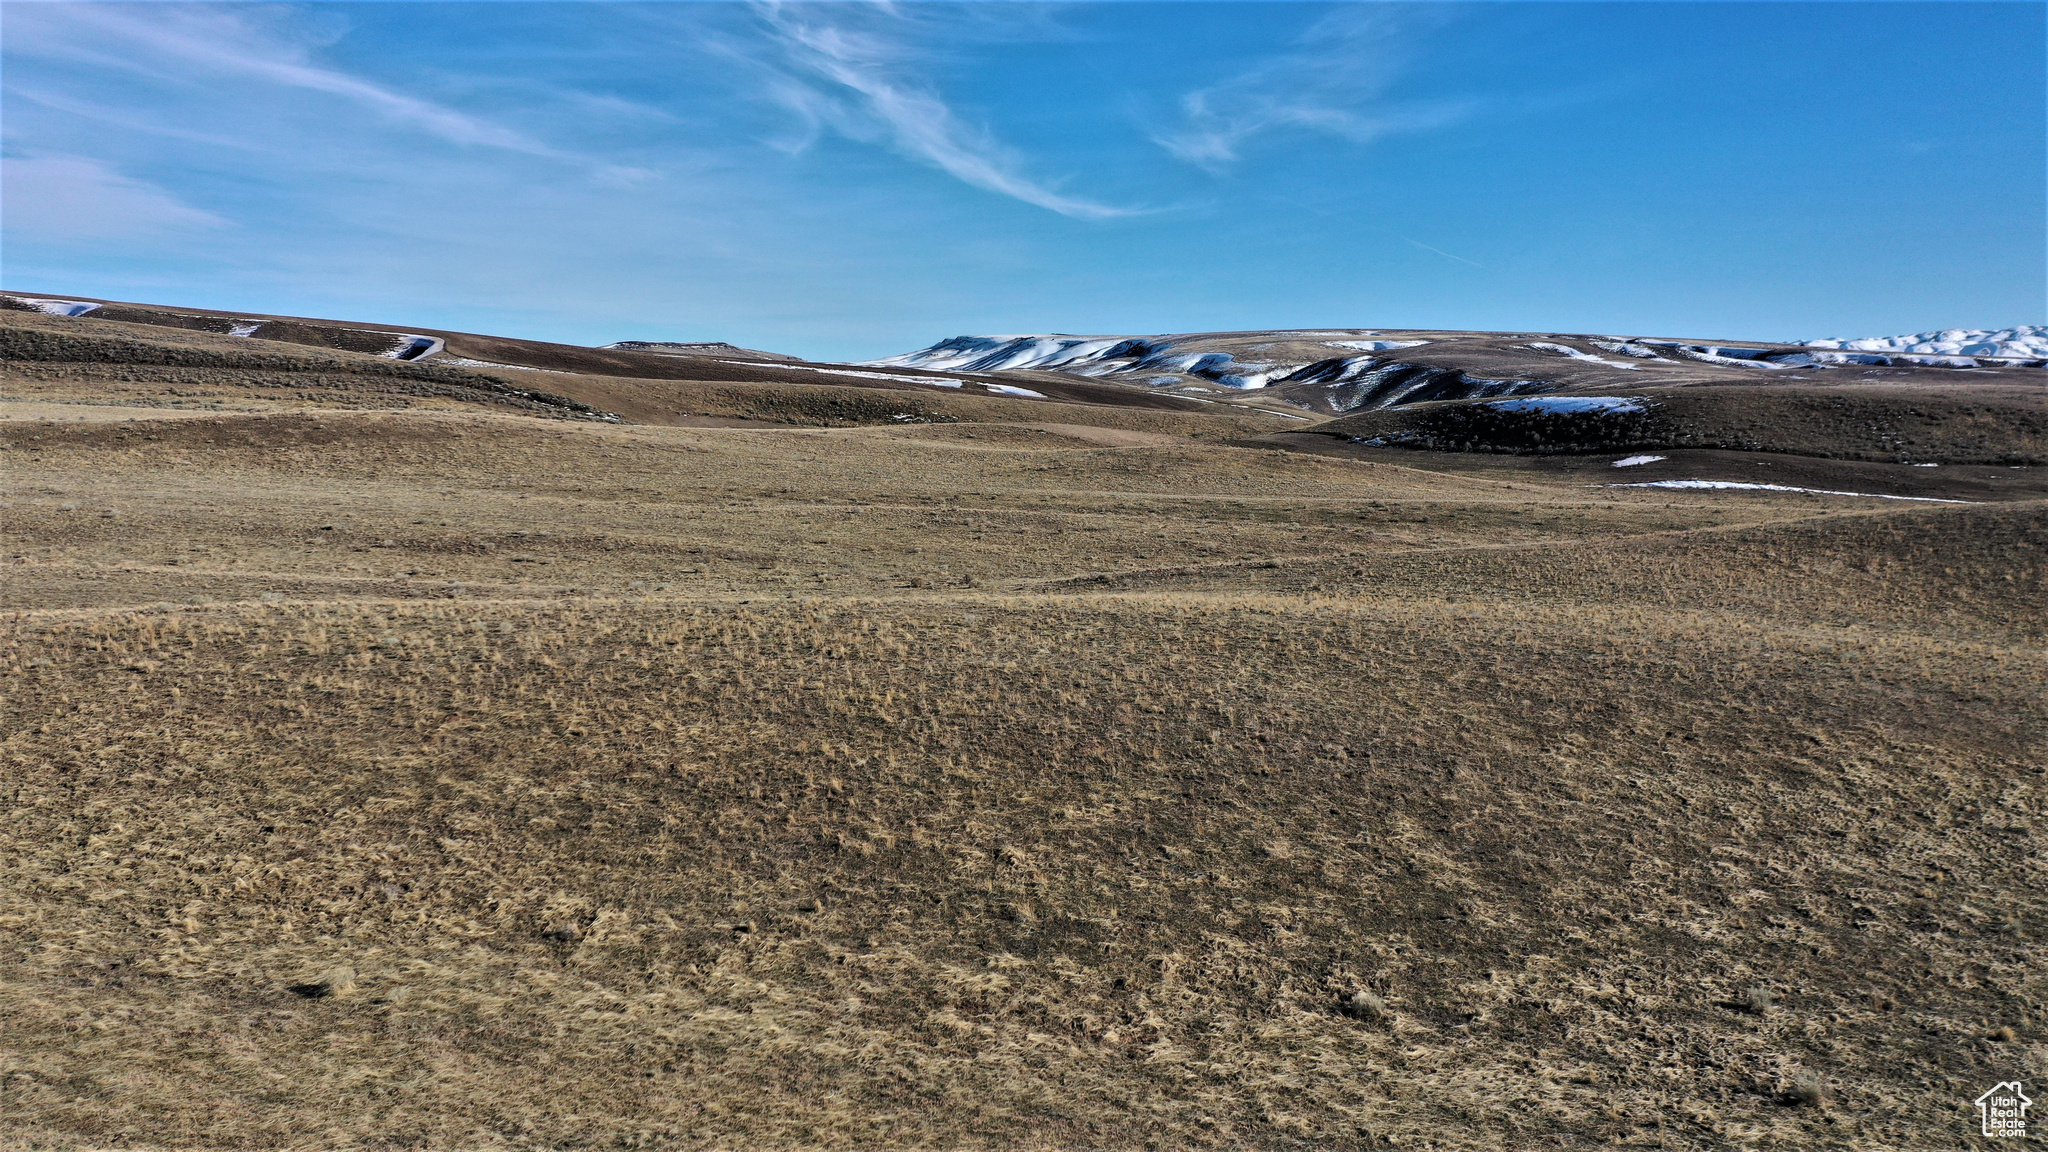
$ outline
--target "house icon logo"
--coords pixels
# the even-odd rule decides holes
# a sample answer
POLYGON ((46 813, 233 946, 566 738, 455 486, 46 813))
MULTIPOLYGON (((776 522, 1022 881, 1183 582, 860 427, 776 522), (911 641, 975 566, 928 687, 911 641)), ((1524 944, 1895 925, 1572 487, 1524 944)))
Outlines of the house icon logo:
POLYGON ((2022 1091, 2022 1083, 2017 1080, 1997 1084, 1977 1098, 1974 1103, 1979 1110, 1981 1131, 1984 1137, 2024 1137, 2026 1133, 2026 1112, 2032 1102, 2022 1091))

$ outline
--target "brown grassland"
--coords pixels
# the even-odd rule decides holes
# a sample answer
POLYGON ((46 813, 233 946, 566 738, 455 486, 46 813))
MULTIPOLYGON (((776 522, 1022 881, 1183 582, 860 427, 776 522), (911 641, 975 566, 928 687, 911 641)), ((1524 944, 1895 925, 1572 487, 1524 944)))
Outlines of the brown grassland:
MULTIPOLYGON (((27 1149, 406 1149, 1952 1148, 1974 1146, 1972 1098, 1999 1080, 2048 1076, 2043 804, 2048 778, 2048 488, 2037 469, 1953 470, 1970 503, 1597 487, 1615 476, 1389 448, 1303 453, 1252 438, 1294 426, 1279 418, 803 386, 689 384, 500 374, 646 423, 603 424, 301 350, 298 366, 10 362, 0 398, 0 1147, 27 1149)), ((1856 485, 1937 483, 1902 465, 1840 462, 1856 485)))

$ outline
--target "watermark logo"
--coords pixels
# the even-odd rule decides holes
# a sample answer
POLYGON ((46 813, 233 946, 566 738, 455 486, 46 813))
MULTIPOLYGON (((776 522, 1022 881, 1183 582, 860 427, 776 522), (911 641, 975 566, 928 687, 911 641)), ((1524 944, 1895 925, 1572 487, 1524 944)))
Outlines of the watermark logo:
POLYGON ((2022 1091, 2022 1081, 2016 1080, 1997 1084, 1978 1097, 1974 1102, 1980 1113, 1980 1125, 1983 1136, 1992 1138, 2005 1137, 2024 1137, 2026 1133, 2026 1112, 2032 1102, 2022 1091))

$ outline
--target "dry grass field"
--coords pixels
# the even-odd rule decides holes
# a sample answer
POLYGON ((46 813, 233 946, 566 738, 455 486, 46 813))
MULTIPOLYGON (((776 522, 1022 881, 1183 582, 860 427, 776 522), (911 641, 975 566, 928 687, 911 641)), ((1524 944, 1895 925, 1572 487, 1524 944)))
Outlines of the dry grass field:
POLYGON ((18 360, 0 388, 0 1146, 12 1149, 437 1149, 1928 1148, 1975 1147, 1973 1097, 2000 1080, 2048 1076, 2048 848, 2041 823, 2048 786, 2048 487, 2039 470, 1674 452, 1676 469, 1781 467, 1802 486, 1971 501, 1947 504, 1781 492, 1604 487, 1653 475, 1587 459, 1282 444, 1277 417, 803 386, 494 374, 627 417, 623 423, 301 348, 299 367, 18 360))

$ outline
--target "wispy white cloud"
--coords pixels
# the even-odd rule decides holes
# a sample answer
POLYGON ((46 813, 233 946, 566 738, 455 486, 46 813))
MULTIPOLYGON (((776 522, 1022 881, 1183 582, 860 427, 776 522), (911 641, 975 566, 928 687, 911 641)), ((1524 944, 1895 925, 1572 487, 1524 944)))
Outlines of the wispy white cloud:
POLYGON ((1403 234, 1389 230, 1391 234, 1416 247, 1436 254, 1445 258, 1477 268, 1484 268, 1485 266, 1475 261, 1456 255, 1414 239, 1403 234))
MULTIPOLYGON (((164 109, 129 109, 80 98, 42 87, 9 82, 5 87, 6 100, 30 104, 106 127, 223 149, 248 151, 261 149, 257 142, 228 133, 197 131, 183 124, 170 122, 176 114, 164 109)), ((19 134, 8 124, 10 138, 19 134)))
POLYGON ((551 146, 519 130, 316 63, 304 38, 264 8, 145 4, 66 4, 10 5, 7 26, 9 55, 60 59, 147 76, 155 80, 186 83, 219 78, 248 80, 340 98, 380 117, 459 146, 500 149, 589 168, 607 182, 629 181, 642 175, 551 146))
POLYGON ((1218 173, 1239 162, 1247 146, 1288 130, 1319 133, 1362 144, 1397 133, 1423 131, 1447 126, 1470 114, 1470 105, 1462 102, 1399 102, 1386 99, 1386 92, 1400 76, 1407 45, 1430 24, 1445 18, 1432 9, 1347 6, 1314 24, 1299 39, 1297 50, 1269 57, 1215 83, 1186 92, 1180 99, 1176 123, 1154 131, 1152 140, 1178 159, 1218 173))
POLYGON ((781 60, 768 73, 767 94, 796 115, 802 130, 782 146, 799 151, 828 129, 862 142, 882 142, 969 185, 1074 218, 1096 220, 1132 215, 1137 211, 1069 195, 1025 173, 1026 159, 986 129, 965 122, 921 73, 920 56, 905 38, 889 34, 907 26, 912 18, 891 4, 795 9, 772 1, 756 7, 781 60))
POLYGON ((71 155, 34 155, 0 157, 0 221, 11 238, 31 241, 128 239, 184 229, 215 228, 228 223, 219 217, 186 204, 156 186, 126 176, 100 161, 71 155))

